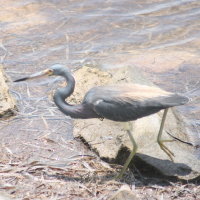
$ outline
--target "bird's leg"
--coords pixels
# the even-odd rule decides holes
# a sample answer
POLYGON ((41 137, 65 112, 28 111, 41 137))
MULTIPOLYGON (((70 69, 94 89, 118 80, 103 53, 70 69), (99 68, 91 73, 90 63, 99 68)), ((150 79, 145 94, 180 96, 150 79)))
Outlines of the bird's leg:
POLYGON ((166 147, 163 143, 166 142, 170 142, 174 140, 161 140, 162 133, 163 131, 164 125, 166 118, 168 110, 168 108, 164 110, 164 112, 161 123, 157 139, 157 141, 160 147, 169 157, 173 162, 173 157, 171 156, 174 156, 174 153, 166 147))
POLYGON ((121 171, 117 177, 115 178, 117 179, 121 179, 123 175, 130 163, 135 154, 137 149, 137 145, 133 137, 131 132, 132 130, 132 126, 131 122, 126 122, 125 126, 125 130, 126 130, 133 145, 133 149, 125 163, 121 171))

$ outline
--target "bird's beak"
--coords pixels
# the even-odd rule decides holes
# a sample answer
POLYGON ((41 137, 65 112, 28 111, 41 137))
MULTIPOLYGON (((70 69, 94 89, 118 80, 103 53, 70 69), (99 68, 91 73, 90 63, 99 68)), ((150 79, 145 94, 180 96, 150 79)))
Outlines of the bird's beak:
POLYGON ((53 75, 53 71, 49 69, 47 69, 42 71, 41 71, 28 76, 20 79, 15 80, 14 82, 18 82, 32 79, 41 78, 41 77, 53 75))

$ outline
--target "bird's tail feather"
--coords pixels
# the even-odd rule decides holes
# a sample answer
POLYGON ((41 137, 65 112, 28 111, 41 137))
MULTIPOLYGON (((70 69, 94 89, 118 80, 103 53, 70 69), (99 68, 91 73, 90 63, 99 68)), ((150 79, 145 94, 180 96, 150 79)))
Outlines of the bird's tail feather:
POLYGON ((179 105, 183 105, 187 103, 188 101, 189 103, 189 98, 183 95, 179 94, 172 94, 174 95, 167 97, 169 98, 164 98, 162 102, 162 103, 168 107, 178 106, 179 105))

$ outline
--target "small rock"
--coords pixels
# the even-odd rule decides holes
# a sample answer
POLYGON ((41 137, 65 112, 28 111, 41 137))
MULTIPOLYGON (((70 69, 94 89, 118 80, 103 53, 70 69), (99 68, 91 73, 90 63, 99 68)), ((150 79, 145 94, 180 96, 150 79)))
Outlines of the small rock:
POLYGON ((0 67, 0 118, 7 118, 13 115, 14 114, 14 110, 16 106, 14 99, 12 97, 9 92, 8 87, 6 83, 4 74, 3 73, 3 69, 1 65, 0 67))
POLYGON ((135 195, 127 185, 122 186, 111 198, 108 199, 111 200, 138 200, 138 199, 135 195))

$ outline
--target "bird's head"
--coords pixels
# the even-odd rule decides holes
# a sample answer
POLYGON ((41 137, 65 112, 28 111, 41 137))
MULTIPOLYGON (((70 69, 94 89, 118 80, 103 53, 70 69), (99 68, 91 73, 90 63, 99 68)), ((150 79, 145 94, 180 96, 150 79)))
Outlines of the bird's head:
POLYGON ((53 75, 57 76, 61 76, 65 73, 68 72, 66 73, 70 73, 70 69, 64 66, 65 65, 58 64, 54 64, 56 65, 53 65, 47 69, 44 70, 33 74, 23 78, 15 80, 14 82, 18 82, 27 80, 32 79, 38 78, 46 76, 53 76, 53 75))

